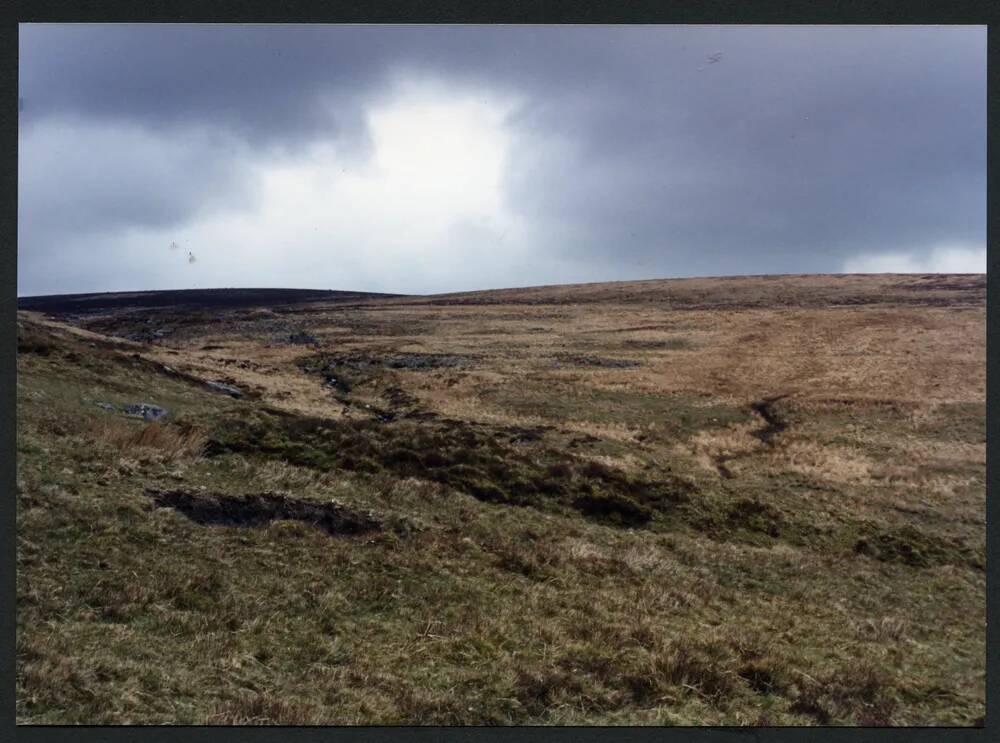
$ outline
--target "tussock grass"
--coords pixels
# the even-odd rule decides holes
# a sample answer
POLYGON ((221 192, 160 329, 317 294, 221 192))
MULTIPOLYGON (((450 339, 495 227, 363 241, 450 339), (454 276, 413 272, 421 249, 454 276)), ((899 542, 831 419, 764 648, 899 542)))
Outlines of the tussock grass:
POLYGON ((112 448, 120 458, 133 458, 137 455, 155 454, 167 460, 197 459, 203 454, 208 438, 204 431, 192 425, 161 424, 156 422, 140 424, 118 418, 104 417, 94 422, 89 431, 95 440, 112 448))

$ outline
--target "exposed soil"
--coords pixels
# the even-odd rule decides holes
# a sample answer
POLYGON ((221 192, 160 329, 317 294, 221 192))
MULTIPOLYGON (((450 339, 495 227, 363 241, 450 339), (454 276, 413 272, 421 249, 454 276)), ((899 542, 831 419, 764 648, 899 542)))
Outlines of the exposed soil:
POLYGON ((380 356, 364 353, 352 353, 335 355, 321 355, 308 360, 303 363, 304 368, 315 368, 317 359, 322 361, 330 371, 339 367, 356 371, 369 372, 374 369, 415 370, 427 370, 463 366, 471 364, 475 361, 472 357, 452 354, 397 354, 386 356, 380 356))
POLYGON ((174 508, 197 523, 245 527, 261 526, 275 520, 298 520, 314 525, 332 535, 357 535, 379 530, 383 525, 370 514, 347 508, 334 502, 321 503, 290 499, 276 494, 229 495, 214 493, 194 493, 181 490, 168 491, 147 489, 144 494, 152 498, 158 506, 174 508))
POLYGON ((382 364, 387 368, 409 370, 422 370, 457 367, 470 364, 472 359, 466 356, 439 354, 407 354, 387 357, 382 360, 382 364))
POLYGON ((774 403, 786 398, 789 394, 783 394, 762 399, 751 404, 752 409, 764 419, 766 425, 751 434, 769 446, 773 444, 774 437, 788 428, 788 423, 778 412, 774 407, 774 403))
POLYGON ((672 338, 663 340, 629 339, 620 343, 623 348, 639 350, 685 350, 691 348, 691 342, 684 338, 672 338))
POLYGON ((567 355, 561 354, 556 356, 556 365, 562 364, 589 367, 612 368, 627 368, 641 366, 640 362, 630 359, 608 358, 596 356, 567 355))
MULTIPOLYGON (((789 394, 784 394, 761 399, 751 404, 751 409, 763 419, 766 425, 750 433, 753 436, 769 447, 774 447, 774 438, 780 433, 788 428, 789 422, 774 408, 774 403, 786 398, 789 394)), ((734 454, 719 453, 713 459, 714 464, 721 477, 725 479, 730 479, 734 478, 733 472, 725 465, 729 462, 751 455, 752 451, 734 454)))
POLYGON ((730 469, 726 466, 726 463, 735 459, 739 458, 740 455, 734 454, 719 454, 714 457, 713 461, 717 470, 722 477, 726 479, 732 479, 734 475, 730 469))
POLYGON ((381 422, 390 422, 399 417, 435 417, 434 414, 418 409, 418 399, 400 387, 395 371, 422 371, 466 365, 473 361, 470 357, 455 355, 431 354, 402 354, 384 357, 365 353, 338 354, 318 354, 300 359, 297 366, 307 373, 322 376, 325 384, 340 403, 349 408, 381 422), (356 394, 360 389, 365 395, 356 394))

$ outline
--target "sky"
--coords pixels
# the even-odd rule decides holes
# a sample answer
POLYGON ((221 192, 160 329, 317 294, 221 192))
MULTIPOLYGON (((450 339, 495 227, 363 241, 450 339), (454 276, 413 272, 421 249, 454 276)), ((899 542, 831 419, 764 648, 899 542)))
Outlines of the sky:
POLYGON ((426 293, 578 282, 743 274, 869 272, 984 272, 986 268, 986 27, 962 26, 343 26, 22 24, 19 45, 18 295, 222 287, 276 287, 426 293))

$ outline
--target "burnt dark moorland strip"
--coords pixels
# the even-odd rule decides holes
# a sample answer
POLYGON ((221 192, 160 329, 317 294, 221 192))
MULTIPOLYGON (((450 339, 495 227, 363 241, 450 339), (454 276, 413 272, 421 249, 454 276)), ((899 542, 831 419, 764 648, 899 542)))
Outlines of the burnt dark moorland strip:
POLYGON ((182 307, 193 309, 230 308, 302 304, 321 301, 326 302, 356 301, 360 299, 382 299, 400 297, 405 295, 346 291, 260 288, 262 289, 195 289, 85 294, 43 295, 18 298, 18 309, 57 314, 97 312, 130 308, 157 309, 176 309, 182 307))

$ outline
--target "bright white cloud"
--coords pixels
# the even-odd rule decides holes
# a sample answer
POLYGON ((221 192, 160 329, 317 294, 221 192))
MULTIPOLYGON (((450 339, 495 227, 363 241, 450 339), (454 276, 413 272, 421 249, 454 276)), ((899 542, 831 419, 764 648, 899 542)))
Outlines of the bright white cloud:
POLYGON ((511 143, 503 124, 507 109, 462 96, 417 98, 409 91, 368 112, 373 150, 371 161, 361 164, 344 159, 333 144, 320 145, 278 165, 269 162, 257 171, 261 196, 259 208, 251 213, 222 215, 194 227, 194 240, 206 243, 205 258, 198 267, 206 275, 219 272, 207 285, 233 279, 234 263, 245 262, 256 273, 263 264, 276 285, 385 290, 405 286, 421 292, 463 287, 471 276, 492 271, 504 272, 515 266, 522 229, 519 219, 505 211, 500 184, 504 160, 511 143))
POLYGON ((926 253, 908 252, 885 253, 855 256, 847 260, 843 267, 843 273, 985 273, 987 264, 987 251, 985 247, 957 245, 945 245, 936 247, 926 253))
MULTIPOLYGON (((336 139, 277 158, 272 151, 244 164, 254 201, 245 208, 207 211, 182 226, 121 227, 110 233, 74 236, 78 255, 97 256, 108 267, 103 282, 82 290, 248 286, 279 286, 381 291, 437 292, 522 284, 526 268, 541 281, 567 278, 567 269, 552 258, 535 259, 530 248, 538 239, 525 220, 505 207, 502 184, 506 160, 514 142, 505 122, 516 104, 410 85, 382 99, 367 112, 372 148, 372 158, 363 162, 338 149, 336 139), (196 263, 187 262, 188 250, 196 256, 196 263), (175 241, 182 250, 168 248, 175 241)), ((66 280, 62 269, 33 262, 32 277, 66 280)), ((23 286, 22 293, 47 292, 48 286, 23 286)))

